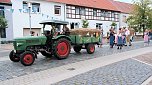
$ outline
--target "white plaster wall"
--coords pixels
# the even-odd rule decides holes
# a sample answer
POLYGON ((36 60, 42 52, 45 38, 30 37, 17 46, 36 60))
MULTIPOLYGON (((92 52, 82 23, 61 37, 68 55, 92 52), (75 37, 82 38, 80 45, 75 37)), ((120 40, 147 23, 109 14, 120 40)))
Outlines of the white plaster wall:
MULTIPOLYGON (((64 6, 65 6, 64 4, 48 2, 44 1, 46 2, 39 0, 40 1, 36 0, 38 1, 31 0, 31 2, 41 3, 40 4, 40 13, 31 13, 31 28, 42 28, 42 25, 39 24, 41 21, 51 19, 64 20, 64 6), (54 5, 58 5, 61 6, 61 15, 54 15, 54 5), (46 15, 42 16, 42 13, 46 15), (48 19, 47 17, 46 14, 47 15, 49 15, 48 19)), ((22 12, 20 13, 21 12, 17 9, 23 9, 23 0, 12 0, 12 8, 14 9, 13 18, 13 26, 14 38, 18 37, 22 37, 23 35, 23 28, 30 28, 29 23, 29 14, 27 13, 22 12)))
POLYGON ((7 25, 6 32, 6 38, 3 40, 8 40, 6 41, 11 40, 12 40, 13 36, 13 30, 12 17, 12 13, 7 9, 11 9, 11 6, 4 5, 0 5, 1 6, 3 6, 5 10, 5 14, 4 12, 5 16, 6 21, 7 20, 8 27, 7 25))
MULTIPOLYGON (((65 4, 58 3, 48 2, 41 0, 31 0, 31 2, 41 3, 40 4, 40 8, 41 12, 36 14, 31 14, 31 22, 32 28, 43 28, 41 27, 43 26, 38 23, 41 22, 41 21, 50 19, 50 20, 52 19, 61 20, 65 21, 64 20, 69 22, 68 28, 69 27, 70 29, 70 23, 74 22, 77 23, 79 22, 80 24, 79 23, 79 28, 83 27, 82 26, 82 20, 80 19, 70 19, 66 18, 66 13, 65 4), (61 6, 61 14, 60 16, 56 15, 54 15, 54 5, 58 5, 61 6), (42 16, 42 13, 50 16, 49 17, 49 18, 42 16)), ((13 18, 13 28, 14 38, 18 37, 22 37, 23 35, 23 28, 29 28, 29 15, 30 14, 26 13, 21 12, 21 14, 18 9, 22 9, 23 7, 23 0, 12 0, 12 8, 14 9, 13 18)), ((88 20, 89 22, 89 27, 92 28, 96 28, 96 23, 103 23, 104 36, 106 36, 107 33, 111 27, 112 21, 106 21, 92 20, 88 20)), ((125 15, 128 17, 128 14, 120 14, 120 21, 115 23, 118 25, 117 26, 117 30, 120 28, 118 27, 126 26, 127 28, 127 24, 123 22, 122 21, 122 16, 125 15)))
POLYGON ((129 16, 129 14, 121 13, 120 14, 120 28, 124 27, 128 27, 128 24, 124 22, 123 21, 123 16, 126 16, 126 20, 129 16))

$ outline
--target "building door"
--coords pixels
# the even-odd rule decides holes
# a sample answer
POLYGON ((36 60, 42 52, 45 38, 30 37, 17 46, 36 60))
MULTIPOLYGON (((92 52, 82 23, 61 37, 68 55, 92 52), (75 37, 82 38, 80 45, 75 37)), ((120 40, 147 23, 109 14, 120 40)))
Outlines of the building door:
POLYGON ((5 29, 0 29, 0 38, 6 38, 6 29, 4 28, 5 29))
POLYGON ((74 23, 69 24, 72 26, 70 26, 72 30, 73 28, 74 30, 74 23))
MULTIPOLYGON (((41 34, 41 28, 32 28, 31 31, 34 31, 35 33, 34 37, 35 36, 40 36, 41 34)), ((30 35, 30 29, 28 28, 24 28, 23 31, 23 36, 29 36, 30 35)))

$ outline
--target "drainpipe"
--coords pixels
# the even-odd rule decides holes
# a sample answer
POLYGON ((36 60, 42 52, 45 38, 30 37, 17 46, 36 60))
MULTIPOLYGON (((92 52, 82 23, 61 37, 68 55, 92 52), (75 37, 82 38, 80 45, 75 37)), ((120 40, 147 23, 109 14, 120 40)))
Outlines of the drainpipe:
POLYGON ((121 27, 121 23, 122 19, 121 21, 121 15, 122 15, 120 11, 119 16, 119 27, 117 30, 117 32, 119 28, 122 28, 121 27))
POLYGON ((66 16, 66 11, 65 7, 66 9, 66 4, 64 4, 64 22, 66 17, 65 14, 66 16))

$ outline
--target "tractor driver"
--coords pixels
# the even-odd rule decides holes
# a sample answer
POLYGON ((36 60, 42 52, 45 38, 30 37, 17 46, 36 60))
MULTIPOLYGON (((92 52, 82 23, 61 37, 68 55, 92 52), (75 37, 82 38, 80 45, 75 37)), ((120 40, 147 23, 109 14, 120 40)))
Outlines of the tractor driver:
POLYGON ((51 33, 52 36, 57 36, 58 34, 57 28, 54 27, 56 26, 52 26, 51 33))
POLYGON ((68 27, 66 26, 68 25, 63 25, 63 29, 61 30, 63 30, 62 34, 69 35, 70 33, 70 31, 68 27))

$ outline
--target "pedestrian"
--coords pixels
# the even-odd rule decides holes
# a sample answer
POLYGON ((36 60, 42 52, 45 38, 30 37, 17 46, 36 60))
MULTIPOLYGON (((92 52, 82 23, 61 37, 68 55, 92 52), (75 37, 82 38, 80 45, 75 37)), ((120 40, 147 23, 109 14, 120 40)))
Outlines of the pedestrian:
POLYGON ((35 36, 35 32, 33 31, 31 31, 31 36, 35 36))
POLYGON ((127 27, 125 30, 127 31, 125 31, 126 39, 126 45, 127 45, 131 46, 130 35, 130 29, 129 31, 127 27))
POLYGON ((113 48, 114 44, 115 36, 114 37, 115 32, 114 34, 114 29, 112 28, 108 31, 110 31, 110 38, 109 36, 110 42, 110 48, 113 48))
POLYGON ((100 45, 97 46, 101 48, 103 43, 103 30, 99 25, 99 29, 101 33, 100 36, 100 45))
POLYGON ((123 45, 126 46, 127 46, 126 43, 126 37, 125 33, 126 31, 124 26, 123 29, 121 27, 122 33, 123 45))
POLYGON ((117 47, 118 45, 117 49, 122 49, 123 44, 122 33, 123 32, 121 28, 119 28, 119 31, 117 35, 117 47))
POLYGON ((133 42, 135 34, 135 33, 134 29, 130 28, 129 27, 130 33, 130 43, 133 42))
POLYGON ((149 45, 150 40, 149 39, 149 32, 147 28, 144 33, 144 46, 149 45))

